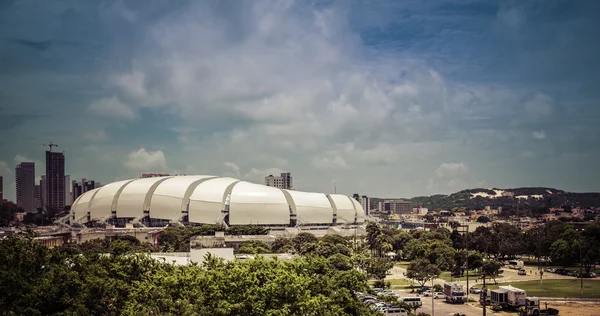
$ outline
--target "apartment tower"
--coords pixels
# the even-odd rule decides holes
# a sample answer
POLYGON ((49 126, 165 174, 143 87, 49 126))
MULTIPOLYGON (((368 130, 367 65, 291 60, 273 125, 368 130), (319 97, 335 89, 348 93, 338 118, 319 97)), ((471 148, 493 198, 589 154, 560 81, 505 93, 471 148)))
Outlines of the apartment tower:
POLYGON ((35 162, 21 162, 15 169, 16 194, 17 206, 21 208, 27 212, 33 212, 36 210, 35 197, 35 162))
POLYGON ((63 153, 57 152, 46 151, 46 160, 47 200, 45 203, 45 207, 61 210, 65 207, 65 158, 63 153))

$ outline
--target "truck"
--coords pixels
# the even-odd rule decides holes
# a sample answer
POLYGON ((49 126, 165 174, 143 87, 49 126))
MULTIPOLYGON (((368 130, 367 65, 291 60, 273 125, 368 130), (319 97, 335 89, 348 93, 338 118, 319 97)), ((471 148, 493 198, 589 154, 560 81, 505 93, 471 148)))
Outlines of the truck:
POLYGON ((524 268, 524 262, 521 260, 512 260, 508 262, 508 267, 511 269, 519 270, 524 268))
POLYGON ((465 293, 463 289, 463 287, 460 283, 454 282, 456 283, 445 283, 444 286, 444 290, 443 292, 445 296, 446 302, 451 303, 461 303, 461 304, 465 302, 465 293))
POLYGON ((559 315, 559 310, 552 308, 547 308, 547 301, 546 304, 546 308, 544 309, 541 308, 539 298, 535 297, 526 297, 525 310, 521 311, 520 316, 552 316, 559 315))
POLYGON ((521 307, 526 305, 526 291, 509 285, 510 286, 499 286, 499 288, 491 291, 490 299, 490 303, 495 305, 499 305, 503 308, 510 308, 508 307, 516 308, 521 307))

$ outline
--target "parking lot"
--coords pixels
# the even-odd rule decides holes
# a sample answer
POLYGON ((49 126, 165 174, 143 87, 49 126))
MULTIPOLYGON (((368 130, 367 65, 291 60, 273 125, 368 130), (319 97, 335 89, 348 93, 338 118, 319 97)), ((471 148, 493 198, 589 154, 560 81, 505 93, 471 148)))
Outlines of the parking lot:
MULTIPOLYGON (((432 299, 432 297, 428 297, 420 296, 423 304, 416 312, 424 312, 432 315, 432 301, 433 303, 433 307, 435 310, 435 315, 451 316, 457 313, 466 314, 464 315, 469 316, 482 315, 482 309, 468 304, 454 304, 446 303, 444 299, 432 299)), ((414 296, 416 295, 407 290, 394 290, 395 293, 402 297, 414 296)), ((488 310, 488 315, 495 315, 489 309, 488 310)))

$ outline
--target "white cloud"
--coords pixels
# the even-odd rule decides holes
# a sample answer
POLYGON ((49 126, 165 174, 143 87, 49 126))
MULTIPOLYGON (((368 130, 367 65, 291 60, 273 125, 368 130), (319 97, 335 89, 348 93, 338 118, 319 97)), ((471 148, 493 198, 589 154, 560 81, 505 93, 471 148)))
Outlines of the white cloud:
POLYGON ((235 172, 239 172, 240 170, 240 169, 235 163, 231 162, 224 162, 224 165, 229 168, 235 172))
POLYGON ((113 96, 113 97, 104 98, 93 102, 89 105, 88 110, 92 113, 104 118, 124 120, 134 120, 136 117, 136 115, 132 109, 126 105, 119 99, 113 96))
POLYGON ((545 139, 546 137, 546 135, 544 131, 542 130, 540 131, 533 131, 532 134, 533 138, 539 140, 545 139))
POLYGON ((144 148, 140 148, 139 150, 130 152, 127 156, 124 164, 128 169, 136 171, 158 172, 167 170, 167 164, 165 156, 163 152, 159 150, 155 151, 148 151, 144 148))
POLYGON ((17 154, 14 158, 14 160, 16 164, 19 164, 23 162, 33 162, 33 160, 23 155, 19 154, 17 154))
POLYGON ((435 170, 435 174, 440 178, 461 176, 467 173, 468 171, 467 167, 462 163, 443 163, 435 170))

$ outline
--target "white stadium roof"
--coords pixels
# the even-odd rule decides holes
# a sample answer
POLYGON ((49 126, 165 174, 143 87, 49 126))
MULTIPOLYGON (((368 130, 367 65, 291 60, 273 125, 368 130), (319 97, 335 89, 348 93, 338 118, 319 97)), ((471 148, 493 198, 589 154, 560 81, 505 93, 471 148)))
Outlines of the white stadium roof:
POLYGON ((229 225, 236 225, 305 226, 361 223, 365 222, 365 214, 360 203, 345 195, 303 192, 291 190, 283 190, 276 188, 247 182, 232 178, 203 175, 195 176, 172 176, 134 179, 115 182, 84 193, 73 204, 71 210, 71 223, 84 223, 92 221, 105 221, 112 217, 127 221, 144 218, 172 222, 182 222, 187 215, 187 222, 201 224, 218 224, 224 221, 229 225))

